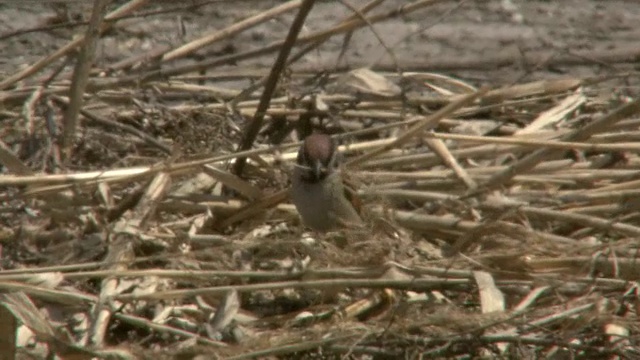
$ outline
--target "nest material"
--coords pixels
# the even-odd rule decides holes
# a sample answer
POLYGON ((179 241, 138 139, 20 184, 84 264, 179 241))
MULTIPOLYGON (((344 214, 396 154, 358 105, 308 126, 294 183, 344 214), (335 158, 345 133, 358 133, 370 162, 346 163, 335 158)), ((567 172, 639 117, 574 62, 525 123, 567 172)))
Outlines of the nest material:
MULTIPOLYGON (((45 83, 25 73, 30 82, 16 86, 16 76, 2 81, 5 129, 0 157, 6 173, 0 176, 6 210, 2 216, 3 270, 0 274, 3 308, 0 319, 8 335, 22 324, 35 334, 38 342, 22 348, 26 353, 71 356, 157 357, 157 349, 165 349, 168 357, 201 355, 237 359, 279 356, 289 358, 393 358, 471 355, 478 356, 640 356, 637 352, 637 279, 638 198, 640 102, 615 93, 603 98, 604 84, 575 78, 478 88, 461 80, 425 72, 388 73, 363 69, 320 76, 294 71, 281 75, 251 150, 237 152, 258 109, 259 93, 223 87, 230 74, 191 76, 194 67, 173 68, 162 81, 136 68, 145 65, 132 58, 112 65, 107 76, 96 70, 86 74, 89 85, 77 113, 83 119, 71 143, 59 142, 46 120, 67 118, 79 100, 65 96, 78 83, 62 80, 45 83), (305 235, 286 196, 288 170, 294 158, 298 139, 313 129, 332 133, 341 141, 345 172, 359 185, 369 227, 365 230, 305 235), (250 159, 241 174, 230 171, 239 156, 250 159)), ((202 45, 191 43, 163 54, 165 62, 202 45)), ((263 80, 240 73, 239 79, 263 80)))

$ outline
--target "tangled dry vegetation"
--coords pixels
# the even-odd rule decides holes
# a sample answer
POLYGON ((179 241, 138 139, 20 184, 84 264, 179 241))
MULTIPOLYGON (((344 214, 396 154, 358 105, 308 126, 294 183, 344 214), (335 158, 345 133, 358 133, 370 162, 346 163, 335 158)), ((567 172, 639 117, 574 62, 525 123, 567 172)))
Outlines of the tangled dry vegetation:
MULTIPOLYGON (((478 89, 464 81, 424 72, 375 72, 364 68, 345 73, 262 72, 193 73, 216 64, 215 60, 157 71, 167 61, 231 34, 222 31, 207 39, 120 62, 106 69, 80 69, 88 52, 80 52, 75 79, 55 61, 83 44, 77 39, 55 54, 1 81, 3 136, 0 150, 3 209, 0 325, 3 355, 43 356, 50 351, 64 358, 197 357, 236 359, 263 358, 406 358, 459 356, 529 358, 638 358, 638 269, 640 142, 640 101, 611 88, 606 79, 569 78, 478 89), (329 132, 339 138, 346 161, 344 168, 358 183, 370 226, 367 231, 305 234, 285 193, 297 139, 314 128, 329 132), (224 87, 224 82, 240 78, 258 84, 243 92, 224 87), (264 90, 271 88, 263 121, 258 121, 264 90), (64 120, 63 132, 55 127, 64 120)), ((362 20, 346 20, 352 27, 337 27, 306 42, 311 47, 336 34, 366 25, 362 20)), ((133 0, 107 16, 107 20, 132 13, 146 2, 133 0)), ((89 26, 100 28, 98 15, 89 26)), ((84 49, 98 40, 89 36, 84 49)))

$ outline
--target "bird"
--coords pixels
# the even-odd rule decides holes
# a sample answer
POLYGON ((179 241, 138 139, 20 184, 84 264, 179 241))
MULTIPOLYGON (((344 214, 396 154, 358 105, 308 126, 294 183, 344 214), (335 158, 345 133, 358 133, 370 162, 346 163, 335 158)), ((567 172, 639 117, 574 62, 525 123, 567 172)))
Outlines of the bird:
POLYGON ((305 138, 298 152, 296 162, 291 175, 291 182, 290 197, 298 212, 304 225, 313 230, 321 232, 333 231, 342 228, 351 228, 363 226, 363 221, 357 210, 357 206, 352 198, 339 169, 339 155, 335 141, 329 135, 322 133, 314 133, 305 138))

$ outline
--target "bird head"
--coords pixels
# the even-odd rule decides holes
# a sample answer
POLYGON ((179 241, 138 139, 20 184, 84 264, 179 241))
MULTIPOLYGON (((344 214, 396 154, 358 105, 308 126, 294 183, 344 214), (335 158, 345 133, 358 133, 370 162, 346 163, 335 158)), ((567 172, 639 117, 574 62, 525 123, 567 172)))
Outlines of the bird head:
POLYGON ((321 181, 333 172, 336 165, 336 146, 334 141, 329 135, 318 133, 314 133, 305 139, 298 153, 297 162, 298 166, 305 170, 303 176, 306 181, 313 182, 321 181))

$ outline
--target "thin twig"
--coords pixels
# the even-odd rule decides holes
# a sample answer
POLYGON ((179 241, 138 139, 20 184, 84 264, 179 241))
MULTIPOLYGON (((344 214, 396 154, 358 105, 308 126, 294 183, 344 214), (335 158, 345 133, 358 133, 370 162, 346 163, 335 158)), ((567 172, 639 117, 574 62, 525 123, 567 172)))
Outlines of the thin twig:
POLYGON ((66 109, 64 120, 62 139, 62 154, 65 159, 70 159, 72 147, 75 140, 78 114, 83 104, 83 97, 90 70, 93 64, 97 43, 100 36, 104 14, 108 5, 111 0, 94 0, 94 5, 92 11, 91 16, 81 49, 78 55, 72 78, 69 95, 69 103, 66 109))
MULTIPOLYGON (((250 149, 262 125, 263 120, 278 82, 280 75, 284 69, 288 57, 291 50, 295 43, 299 33, 303 26, 307 16, 313 7, 315 0, 304 0, 296 17, 293 21, 279 54, 274 63, 254 116, 245 128, 242 140, 238 148, 238 152, 250 149)), ((234 165, 233 171, 236 175, 240 176, 246 162, 246 157, 238 157, 234 165)))

